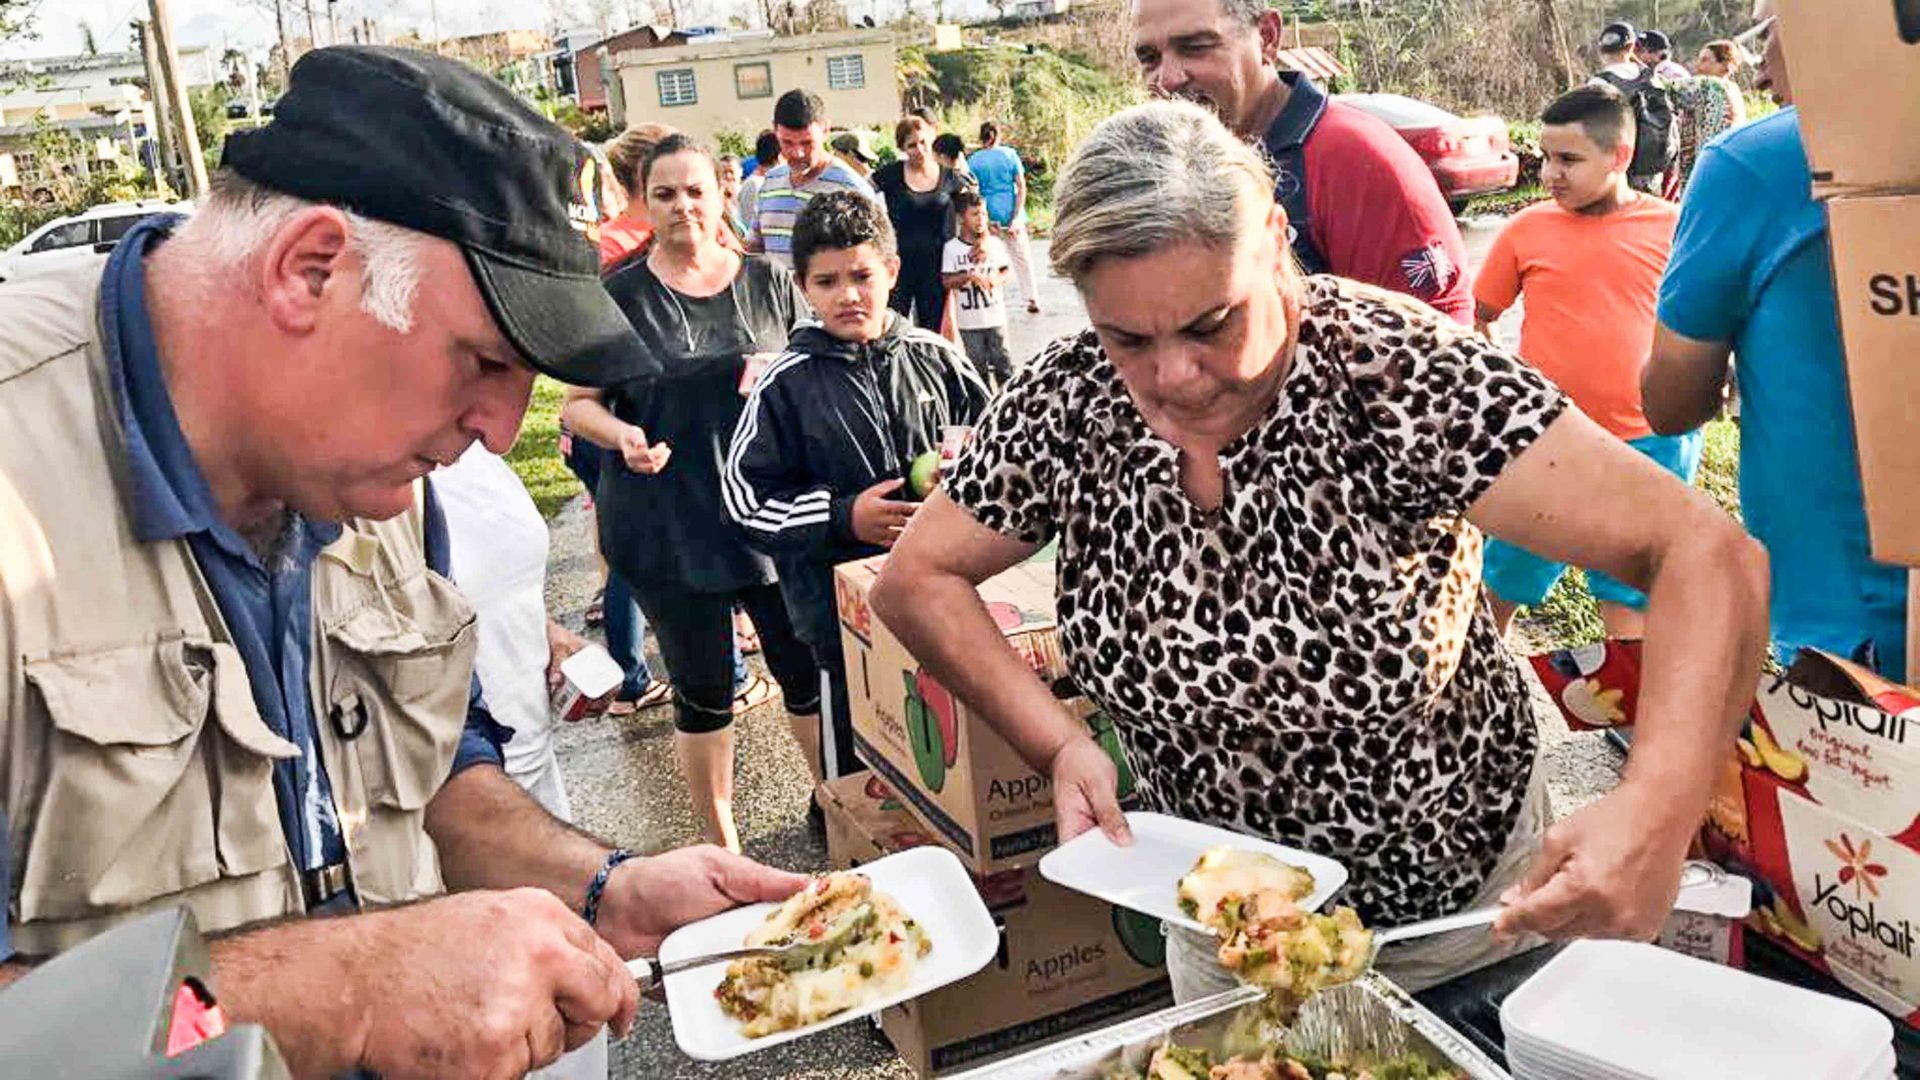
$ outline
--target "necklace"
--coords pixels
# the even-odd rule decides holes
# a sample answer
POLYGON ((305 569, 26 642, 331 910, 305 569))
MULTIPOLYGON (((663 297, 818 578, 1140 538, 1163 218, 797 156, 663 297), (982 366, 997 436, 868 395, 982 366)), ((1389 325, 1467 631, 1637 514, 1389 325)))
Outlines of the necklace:
MULTIPOLYGON (((689 316, 679 292, 668 280, 662 266, 654 261, 659 257, 659 248, 648 259, 649 269, 653 271, 653 276, 681 321, 688 356, 694 355, 698 350, 689 316)), ((736 323, 744 325, 745 317, 739 293, 739 283, 744 274, 745 266, 743 261, 728 281, 724 290, 729 297, 733 306, 733 315, 736 323)))

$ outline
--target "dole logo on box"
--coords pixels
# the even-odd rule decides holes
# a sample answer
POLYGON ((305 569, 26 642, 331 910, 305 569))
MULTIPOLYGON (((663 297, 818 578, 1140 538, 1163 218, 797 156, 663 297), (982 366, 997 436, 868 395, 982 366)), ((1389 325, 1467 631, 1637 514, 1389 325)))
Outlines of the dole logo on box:
MULTIPOLYGON (((833 574, 834 585, 840 620, 863 644, 870 644, 873 620, 866 593, 848 580, 849 575, 846 571, 833 574)), ((870 568, 863 566, 858 568, 860 573, 877 574, 877 566, 870 568)))

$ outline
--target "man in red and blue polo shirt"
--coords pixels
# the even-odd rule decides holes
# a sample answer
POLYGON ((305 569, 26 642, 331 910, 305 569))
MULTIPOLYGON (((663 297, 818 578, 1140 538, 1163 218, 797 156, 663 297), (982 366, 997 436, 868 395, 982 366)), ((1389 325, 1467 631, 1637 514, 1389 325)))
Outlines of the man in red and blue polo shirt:
POLYGON ((1133 0, 1133 47, 1150 90, 1161 96, 1187 98, 1209 107, 1244 139, 1261 142, 1275 165, 1277 198, 1287 213, 1293 250, 1308 273, 1332 273, 1414 296, 1462 323, 1471 323, 1473 307, 1464 243, 1444 198, 1422 159, 1385 122, 1330 97, 1303 74, 1278 71, 1274 63, 1282 38, 1281 14, 1262 0, 1133 0))

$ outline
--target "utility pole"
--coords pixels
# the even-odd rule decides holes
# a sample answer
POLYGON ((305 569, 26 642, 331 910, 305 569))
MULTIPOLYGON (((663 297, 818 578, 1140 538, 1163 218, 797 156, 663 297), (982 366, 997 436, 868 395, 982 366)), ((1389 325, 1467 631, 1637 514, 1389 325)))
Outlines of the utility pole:
POLYGON ((313 8, 313 0, 302 0, 305 9, 308 34, 308 49, 317 48, 319 44, 317 38, 317 28, 313 8))
POLYGON ((289 49, 284 11, 284 0, 274 0, 274 13, 276 29, 280 48, 280 86, 284 89, 290 79, 290 67, 292 60, 289 49))
POLYGON ((329 29, 329 44, 338 44, 337 0, 327 0, 327 13, 329 29))
POLYGON ((156 143, 156 176, 165 185, 180 191, 178 161, 175 152, 169 112, 169 99, 163 90, 164 84, 154 39, 149 23, 145 20, 133 20, 131 24, 140 43, 146 73, 148 97, 153 120, 153 133, 156 143))
POLYGON ((185 163, 190 198, 198 199, 206 194, 208 186, 207 172, 185 86, 179 72, 178 56, 175 48, 171 24, 167 12, 167 0, 148 0, 155 46, 167 95, 179 125, 181 149, 185 163))
POLYGON ((431 45, 432 51, 436 54, 440 53, 440 38, 437 17, 437 0, 429 0, 430 10, 430 21, 432 40, 431 45))

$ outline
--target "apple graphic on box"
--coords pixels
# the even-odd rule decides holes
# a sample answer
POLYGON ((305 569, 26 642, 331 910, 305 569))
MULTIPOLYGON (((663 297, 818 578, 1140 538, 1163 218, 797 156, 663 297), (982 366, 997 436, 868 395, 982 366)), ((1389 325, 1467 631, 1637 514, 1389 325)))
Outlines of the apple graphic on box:
POLYGON ((1003 601, 991 601, 986 604, 989 613, 999 628, 1004 632, 1016 630, 1023 626, 1026 620, 1025 612, 1017 605, 1003 601))
POLYGON ((948 769, 956 763, 958 747, 957 713, 951 694, 925 671, 918 669, 902 673, 905 684, 904 711, 910 746, 918 774, 926 788, 937 794, 943 789, 948 769))
POLYGON ((1136 779, 1126 755, 1124 747, 1111 718, 1103 709, 1090 714, 1086 721, 1097 744, 1105 751, 1116 767, 1117 779, 1116 799, 1126 799, 1132 795, 1136 786, 1136 779))
POLYGON ((1138 964, 1151 968, 1163 967, 1166 962, 1166 943, 1160 920, 1119 906, 1110 909, 1113 928, 1127 954, 1138 964))

